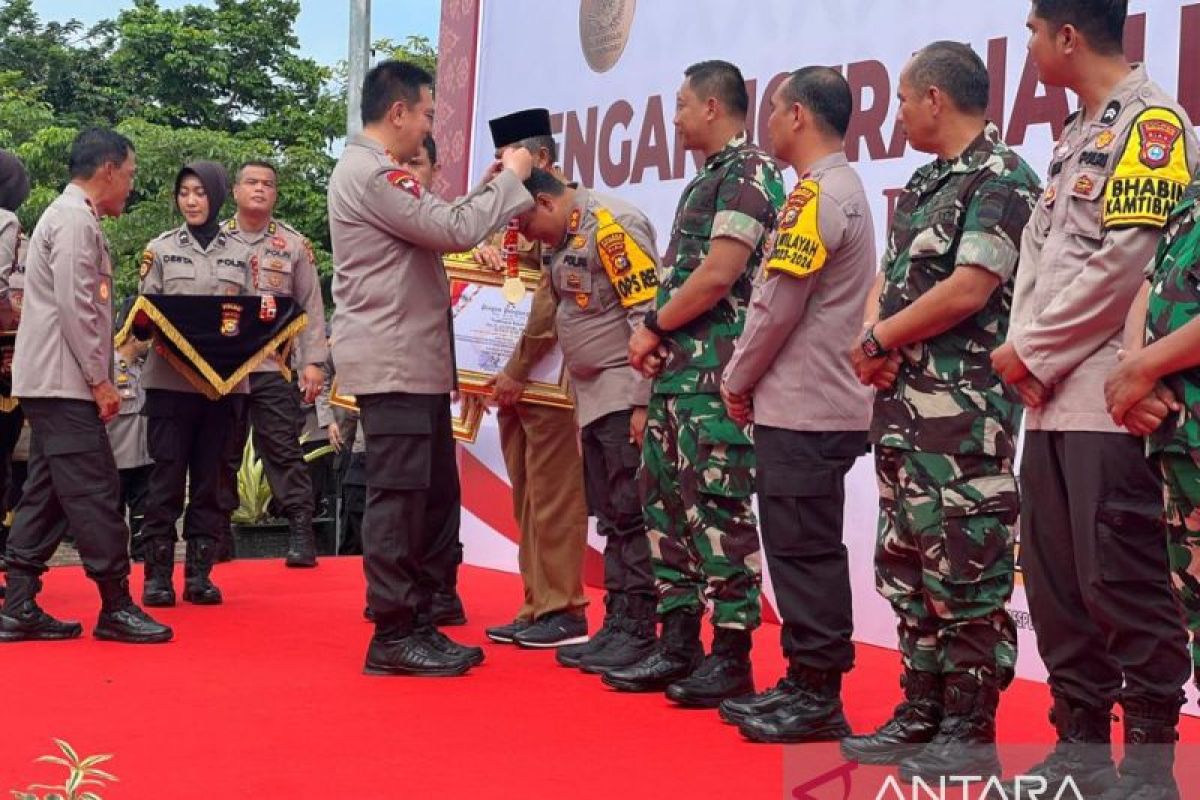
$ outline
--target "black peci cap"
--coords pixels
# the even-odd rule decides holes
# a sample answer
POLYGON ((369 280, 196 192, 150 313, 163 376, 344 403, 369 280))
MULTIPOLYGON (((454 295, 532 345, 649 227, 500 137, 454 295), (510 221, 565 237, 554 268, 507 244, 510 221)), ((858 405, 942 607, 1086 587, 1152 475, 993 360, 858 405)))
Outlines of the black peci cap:
POLYGON ((552 135, 549 110, 544 108, 535 108, 520 111, 490 120, 489 125, 495 149, 503 148, 532 137, 552 135))

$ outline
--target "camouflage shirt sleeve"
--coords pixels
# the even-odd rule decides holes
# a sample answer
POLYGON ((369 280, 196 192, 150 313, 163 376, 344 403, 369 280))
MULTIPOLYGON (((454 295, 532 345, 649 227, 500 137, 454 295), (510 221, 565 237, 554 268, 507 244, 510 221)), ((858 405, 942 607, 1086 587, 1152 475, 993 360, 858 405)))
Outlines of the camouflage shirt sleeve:
POLYGON ((768 191, 766 184, 768 173, 774 169, 760 158, 751 157, 740 160, 736 166, 731 168, 719 187, 715 214, 710 239, 731 238, 744 244, 753 251, 757 248, 766 232, 771 229, 777 212, 777 207, 768 191))
POLYGON ((955 266, 970 265, 982 268, 996 275, 1004 283, 1012 277, 1018 261, 1022 233, 1032 213, 1032 198, 1004 179, 988 179, 973 195, 966 210, 960 242, 956 255, 955 266))

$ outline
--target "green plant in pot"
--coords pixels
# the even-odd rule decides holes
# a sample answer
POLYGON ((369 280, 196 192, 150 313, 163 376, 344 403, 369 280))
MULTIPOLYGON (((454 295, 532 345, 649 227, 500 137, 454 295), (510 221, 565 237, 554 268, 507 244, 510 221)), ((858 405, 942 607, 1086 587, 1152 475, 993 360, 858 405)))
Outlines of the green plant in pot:
MULTIPOLYGON (((272 494, 262 461, 255 451, 252 435, 247 435, 240 469, 237 474, 239 505, 232 515, 235 554, 239 558, 282 558, 287 553, 288 525, 286 520, 273 517, 270 513, 272 494)), ((331 520, 314 520, 314 529, 317 535, 319 550, 325 555, 333 554, 333 533, 331 520)), ((335 449, 327 445, 304 455, 304 461, 308 463, 333 454, 335 449)))

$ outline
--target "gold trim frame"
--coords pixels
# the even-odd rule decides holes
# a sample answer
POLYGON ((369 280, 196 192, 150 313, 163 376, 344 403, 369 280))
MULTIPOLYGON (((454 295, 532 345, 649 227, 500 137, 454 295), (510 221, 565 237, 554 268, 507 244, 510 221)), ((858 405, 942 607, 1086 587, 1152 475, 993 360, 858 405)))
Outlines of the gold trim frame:
MULTIPOLYGON (((465 402, 465 398, 460 395, 459 406, 459 415, 452 418, 452 425, 453 435, 456 440, 468 444, 475 443, 481 425, 484 412, 484 404, 480 402, 465 402)), ((330 385, 329 404, 358 414, 360 410, 353 395, 344 395, 339 392, 336 377, 330 385)))
MULTIPOLYGON (((449 280, 491 287, 501 287, 504 282, 504 275, 476 263, 471 253, 459 253, 443 256, 443 265, 449 280)), ((574 408, 570 394, 567 370, 564 365, 557 383, 528 381, 520 402, 563 408, 574 408)), ((486 373, 459 368, 457 373, 459 390, 466 394, 490 396, 492 392, 489 382, 493 376, 486 373)), ((541 279, 541 271, 521 267, 520 278, 529 292, 536 291, 541 279)))

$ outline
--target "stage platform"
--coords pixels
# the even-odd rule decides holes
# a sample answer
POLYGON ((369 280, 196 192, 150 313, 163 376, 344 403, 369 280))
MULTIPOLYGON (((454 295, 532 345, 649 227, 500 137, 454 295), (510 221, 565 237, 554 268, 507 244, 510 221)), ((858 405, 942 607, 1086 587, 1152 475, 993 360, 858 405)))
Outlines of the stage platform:
MULTIPOLYGON (((596 678, 557 666, 551 654, 486 643, 482 628, 510 620, 522 593, 516 575, 464 566, 461 582, 470 624, 447 631, 463 642, 486 645, 487 663, 461 679, 366 678, 360 671, 371 627, 361 620, 364 583, 359 559, 324 559, 316 571, 293 571, 274 561, 244 561, 218 566, 215 577, 227 596, 225 606, 159 609, 159 618, 175 627, 176 640, 168 645, 136 647, 96 641, 90 637, 99 601, 79 567, 57 567, 48 574, 41 602, 55 616, 83 620, 86 633, 81 641, 0 645, 3 721, 0 725, 0 795, 33 783, 62 784, 64 768, 33 760, 56 751, 52 738, 67 740, 81 755, 112 754, 102 766, 120 781, 94 790, 105 800, 210 800, 224 798, 776 798, 792 795, 784 785, 808 769, 796 751, 747 743, 712 712, 678 709, 661 695, 627 695, 608 690, 596 678)), ((845 690, 850 721, 860 731, 887 718, 899 695, 896 653, 861 646, 845 690)), ((1008 743, 1040 744, 1052 741, 1045 686, 1019 680, 1004 696, 1000 714, 1001 737, 1008 743)), ((766 625, 756 634, 755 667, 759 686, 772 685, 784 671, 776 626, 766 625)), ((1200 721, 1187 720, 1183 740, 1200 742, 1200 721)), ((596 627, 603 609, 594 591, 591 618, 596 627)), ((141 589, 141 566, 135 568, 135 593, 141 589)))

